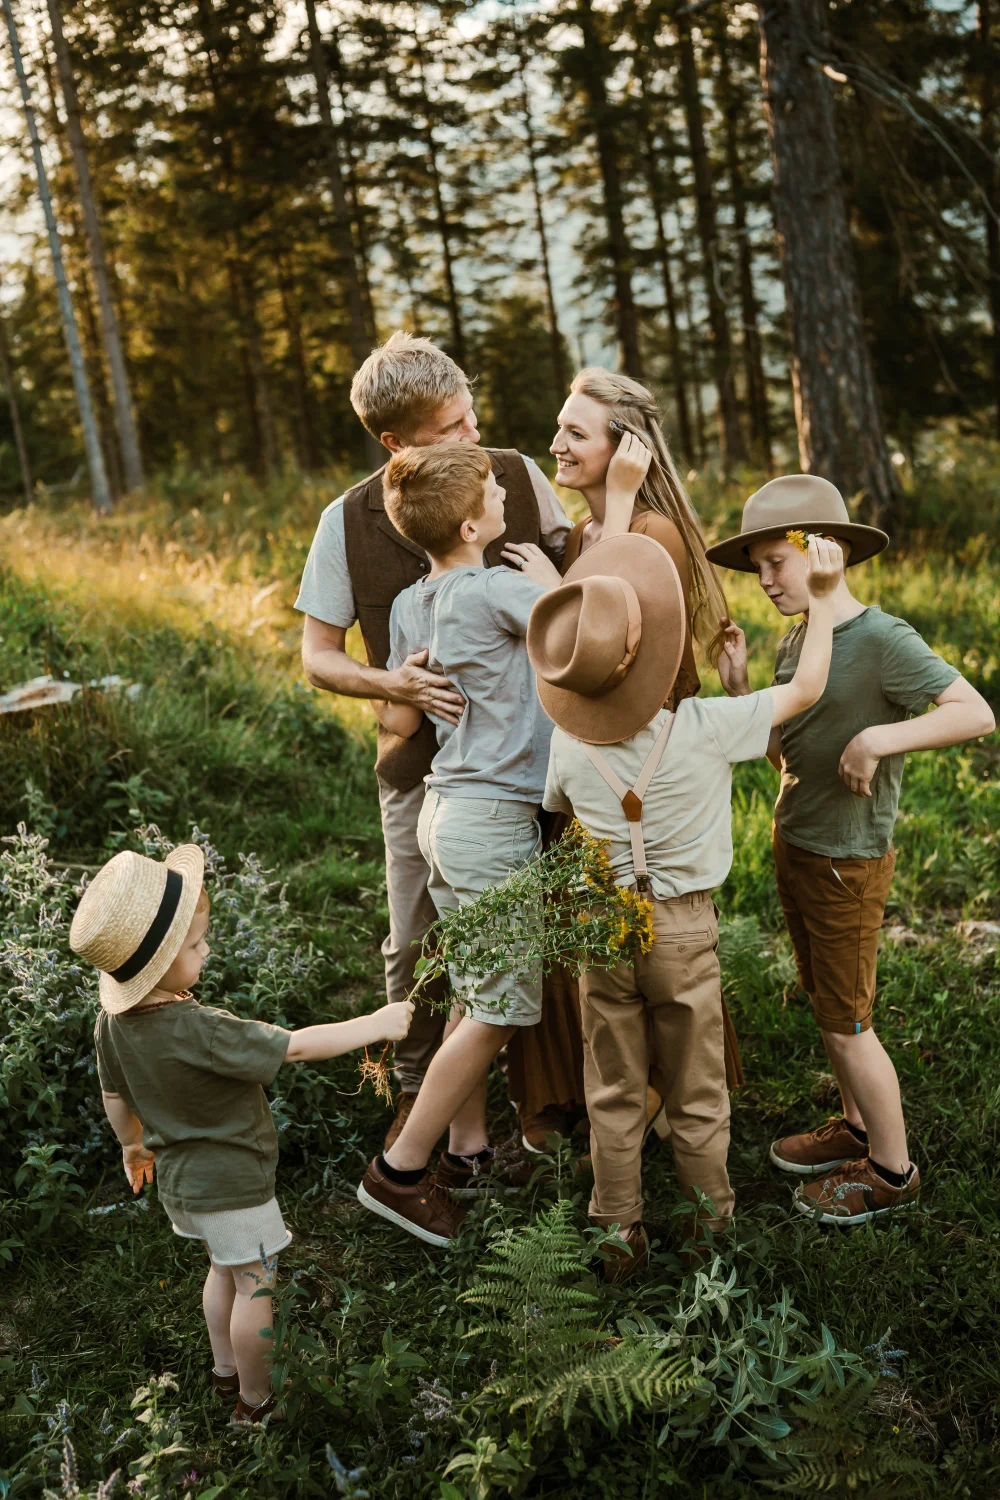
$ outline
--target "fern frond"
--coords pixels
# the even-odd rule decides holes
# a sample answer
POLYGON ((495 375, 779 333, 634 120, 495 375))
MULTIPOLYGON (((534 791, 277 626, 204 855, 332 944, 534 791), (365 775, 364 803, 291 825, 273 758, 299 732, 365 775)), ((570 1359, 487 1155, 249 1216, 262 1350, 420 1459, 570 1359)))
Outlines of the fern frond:
POLYGON ((564 1426, 568 1426, 579 1403, 584 1400, 594 1416, 606 1427, 613 1428, 630 1419, 636 1407, 652 1411, 701 1383, 684 1356, 667 1355, 641 1340, 624 1340, 618 1344, 570 1365, 517 1399, 511 1409, 532 1408, 540 1420, 559 1409, 564 1426))

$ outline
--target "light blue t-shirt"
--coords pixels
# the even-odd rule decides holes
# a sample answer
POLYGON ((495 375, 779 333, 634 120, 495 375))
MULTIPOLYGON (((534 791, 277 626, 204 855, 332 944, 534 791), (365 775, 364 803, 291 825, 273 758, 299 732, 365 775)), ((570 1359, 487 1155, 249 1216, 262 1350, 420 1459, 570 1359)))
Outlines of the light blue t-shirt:
POLYGON ((402 664, 407 656, 425 648, 429 650, 428 669, 446 675, 464 695, 467 704, 457 727, 429 714, 436 729, 439 749, 425 784, 444 795, 540 802, 544 789, 552 727, 539 702, 524 637, 533 605, 545 590, 521 575, 506 569, 468 566, 454 569, 435 579, 422 579, 396 596, 390 616, 390 670, 402 664))

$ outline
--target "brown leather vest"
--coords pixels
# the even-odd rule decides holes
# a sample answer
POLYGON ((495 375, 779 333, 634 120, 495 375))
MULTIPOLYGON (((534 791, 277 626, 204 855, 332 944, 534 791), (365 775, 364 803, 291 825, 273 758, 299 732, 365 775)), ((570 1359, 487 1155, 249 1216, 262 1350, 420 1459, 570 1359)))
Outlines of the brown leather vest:
MULTIPOLYGON (((346 493, 343 505, 347 562, 369 665, 385 669, 390 653, 389 621, 392 604, 399 593, 425 576, 430 567, 425 552, 399 534, 384 511, 382 469, 346 493)), ((489 545, 484 555, 487 566, 500 565, 502 548, 509 541, 541 544, 538 505, 526 466, 518 451, 487 449, 496 477, 505 489, 505 534, 489 545)), ((434 725, 425 718, 418 733, 408 740, 393 735, 379 726, 376 771, 382 781, 400 792, 413 788, 427 775, 438 746, 434 725)))

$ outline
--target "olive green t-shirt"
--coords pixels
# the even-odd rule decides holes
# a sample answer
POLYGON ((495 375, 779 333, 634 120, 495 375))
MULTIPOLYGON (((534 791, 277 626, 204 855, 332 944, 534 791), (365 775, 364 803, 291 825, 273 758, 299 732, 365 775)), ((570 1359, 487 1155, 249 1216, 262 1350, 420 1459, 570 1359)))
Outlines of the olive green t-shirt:
POLYGON ((143 1125, 144 1145, 156 1154, 156 1176, 164 1207, 205 1213, 263 1205, 274 1196, 278 1141, 264 1087, 272 1084, 285 1057, 291 1033, 285 1029, 187 1000, 113 1015, 101 1010, 94 1030, 100 1086, 104 1092, 120 1094, 143 1125))
MULTIPOLYGON (((871 605, 861 614, 834 627, 832 657, 827 686, 819 702, 781 725, 782 777, 775 813, 776 829, 787 843, 833 858, 879 858, 890 848, 900 795, 904 758, 903 753, 881 759, 872 781, 870 799, 853 794, 839 776, 839 761, 846 746, 859 732, 871 726, 895 723, 922 712, 961 674, 936 654, 909 624, 871 605)), ((782 640, 777 651, 774 684, 787 684, 795 673, 805 635, 805 622, 798 622, 782 640)))

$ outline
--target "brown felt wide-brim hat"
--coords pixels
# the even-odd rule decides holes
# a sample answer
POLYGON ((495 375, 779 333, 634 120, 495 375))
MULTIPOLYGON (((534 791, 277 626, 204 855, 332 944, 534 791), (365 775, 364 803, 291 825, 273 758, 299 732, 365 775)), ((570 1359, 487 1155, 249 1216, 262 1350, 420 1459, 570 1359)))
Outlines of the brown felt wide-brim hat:
POLYGON ((757 571, 749 556, 749 548, 756 543, 782 537, 791 530, 828 536, 851 542, 850 553, 844 566, 853 566, 881 552, 889 543, 889 535, 877 528, 852 522, 841 493, 831 482, 811 474, 781 476, 770 481, 748 498, 744 508, 741 533, 710 546, 705 554, 712 562, 734 570, 749 572, 757 571))
POLYGON ((634 735, 654 717, 670 693, 679 669, 687 629, 684 589, 673 561, 662 545, 638 533, 604 539, 587 550, 565 574, 562 585, 539 598, 533 609, 526 636, 541 705, 553 722, 573 737, 595 745, 617 743, 634 735))
POLYGON ((69 940, 71 949, 100 970, 99 994, 102 1007, 113 1014, 131 1009, 154 989, 177 957, 190 928, 203 885, 204 853, 197 845, 178 845, 162 862, 129 850, 118 853, 101 869, 85 891, 72 921, 69 940))

